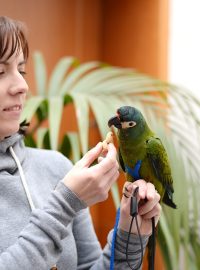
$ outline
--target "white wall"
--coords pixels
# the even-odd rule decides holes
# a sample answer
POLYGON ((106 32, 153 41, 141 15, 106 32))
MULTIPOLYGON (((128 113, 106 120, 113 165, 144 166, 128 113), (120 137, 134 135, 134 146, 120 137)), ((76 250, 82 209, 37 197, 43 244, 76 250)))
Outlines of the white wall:
POLYGON ((189 89, 200 97, 200 0, 170 0, 170 17, 169 40, 169 68, 168 73, 169 75, 168 80, 173 83, 184 86, 189 89))

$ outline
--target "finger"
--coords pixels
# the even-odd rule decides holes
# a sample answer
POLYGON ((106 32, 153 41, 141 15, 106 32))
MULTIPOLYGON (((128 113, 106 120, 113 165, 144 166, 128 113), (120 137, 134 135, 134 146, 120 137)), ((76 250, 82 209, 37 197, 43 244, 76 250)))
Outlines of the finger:
POLYGON ((76 163, 76 166, 83 168, 84 167, 89 167, 99 156, 102 150, 102 142, 99 142, 97 145, 86 153, 81 160, 76 163))
POLYGON ((105 157, 99 156, 98 159, 98 163, 100 163, 104 158, 105 157))
POLYGON ((133 192, 133 184, 130 182, 125 182, 124 187, 123 185, 122 193, 123 195, 126 199, 130 198, 133 192))
POLYGON ((133 183, 127 182, 126 182, 123 187, 122 193, 121 206, 121 212, 127 215, 127 213, 130 217, 130 209, 131 199, 133 192, 133 187, 134 187, 133 183))
POLYGON ((119 176, 119 172, 117 171, 112 175, 111 179, 111 183, 110 181, 108 188, 107 186, 108 190, 110 190, 113 184, 118 180, 119 176))
POLYGON ((147 213, 153 209, 160 200, 160 196, 155 190, 154 193, 154 197, 150 200, 149 200, 143 204, 143 205, 139 207, 139 214, 142 215, 146 214, 147 213))
POLYGON ((104 175, 103 180, 104 182, 105 180, 106 186, 109 190, 110 189, 112 185, 117 179, 119 177, 119 173, 118 169, 114 167, 115 168, 113 168, 104 175))
POLYGON ((103 172, 101 173, 106 173, 108 171, 112 168, 116 166, 119 168, 118 161, 117 163, 116 156, 117 154, 116 149, 112 143, 111 142, 108 146, 108 152, 107 154, 99 164, 94 165, 91 169, 95 171, 95 170, 99 171, 100 170, 103 172))
POLYGON ((138 186, 139 187, 138 194, 137 193, 138 202, 140 199, 144 199, 146 198, 147 184, 143 179, 142 179, 135 181, 133 185, 133 194, 135 190, 138 186))
POLYGON ((146 219, 150 219, 154 217, 155 219, 155 221, 156 225, 158 221, 161 214, 162 208, 160 204, 158 203, 153 209, 144 215, 142 215, 142 218, 148 220, 146 219))
POLYGON ((109 176, 106 176, 109 178, 104 178, 104 183, 100 183, 100 190, 102 190, 105 195, 106 193, 106 196, 104 196, 104 199, 107 199, 108 193, 110 191, 111 187, 116 180, 117 180, 119 176, 119 172, 115 170, 110 172, 109 171, 109 176))
POLYGON ((146 195, 147 200, 151 200, 154 199, 155 193, 156 192, 155 187, 152 183, 148 182, 147 184, 147 188, 146 195))

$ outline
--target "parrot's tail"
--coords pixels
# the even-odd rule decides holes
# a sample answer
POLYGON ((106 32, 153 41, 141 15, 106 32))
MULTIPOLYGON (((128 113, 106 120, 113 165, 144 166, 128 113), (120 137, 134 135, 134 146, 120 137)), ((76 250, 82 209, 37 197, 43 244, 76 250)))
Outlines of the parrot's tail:
POLYGON ((155 223, 155 219, 153 216, 152 221, 152 234, 149 238, 148 247, 148 270, 154 270, 155 261, 155 257, 156 241, 156 236, 155 223))

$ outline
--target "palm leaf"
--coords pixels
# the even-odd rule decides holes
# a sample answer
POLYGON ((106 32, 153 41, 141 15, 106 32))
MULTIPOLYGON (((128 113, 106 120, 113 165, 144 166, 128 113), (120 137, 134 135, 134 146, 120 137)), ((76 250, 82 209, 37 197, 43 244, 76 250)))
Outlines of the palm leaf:
POLYGON ((37 131, 37 148, 43 148, 43 144, 44 138, 47 132, 47 128, 38 128, 37 131))
POLYGON ((58 97, 50 97, 49 100, 49 122, 50 138, 50 142, 52 149, 57 150, 58 146, 58 139, 60 128, 61 119, 63 110, 63 100, 61 97, 57 96, 58 97))
POLYGON ((59 91, 60 96, 61 95, 65 95, 71 93, 74 86, 85 74, 92 69, 92 70, 100 66, 98 62, 91 62, 89 63, 83 64, 79 66, 68 75, 66 79, 63 83, 59 91))
POLYGON ((38 108, 44 99, 43 97, 39 96, 33 96, 31 97, 27 100, 21 117, 21 121, 23 121, 25 119, 29 122, 31 120, 35 113, 38 108))
POLYGON ((46 67, 43 56, 40 52, 36 52, 33 54, 34 68, 35 72, 36 86, 37 92, 40 96, 44 96, 46 91, 47 74, 46 67))
POLYGON ((65 76, 69 71, 69 70, 76 60, 72 57, 63 57, 58 63, 55 67, 53 71, 49 81, 48 94, 49 96, 56 95, 58 91, 58 89, 60 89, 63 82, 65 76))
POLYGON ((81 95, 72 94, 73 100, 74 98, 74 103, 76 110, 76 116, 78 124, 80 138, 82 150, 82 153, 85 154, 88 150, 88 143, 89 125, 89 110, 88 103, 87 99, 83 99, 81 95))
POLYGON ((81 156, 80 153, 81 153, 80 149, 79 138, 77 133, 75 132, 67 132, 67 135, 71 144, 72 150, 72 159, 75 164, 79 159, 80 161, 81 156))

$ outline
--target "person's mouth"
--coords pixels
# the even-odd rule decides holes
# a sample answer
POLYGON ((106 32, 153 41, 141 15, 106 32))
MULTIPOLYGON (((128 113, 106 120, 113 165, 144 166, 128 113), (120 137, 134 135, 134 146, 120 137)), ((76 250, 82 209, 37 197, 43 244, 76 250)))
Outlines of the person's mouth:
POLYGON ((16 112, 23 110, 22 109, 22 105, 21 104, 17 105, 19 104, 15 104, 15 105, 4 108, 3 111, 8 111, 13 112, 11 111, 16 112))

